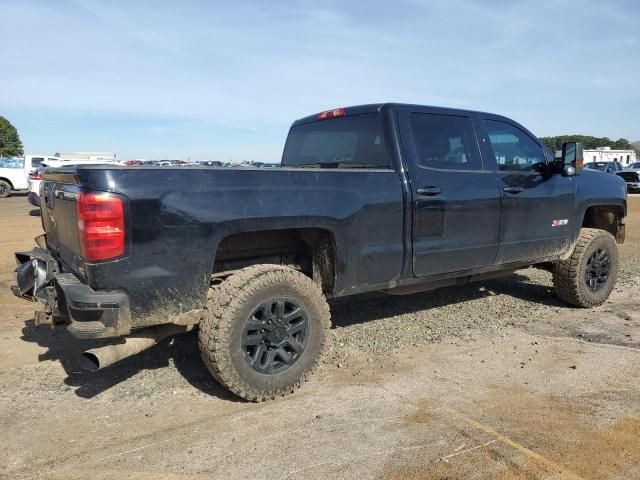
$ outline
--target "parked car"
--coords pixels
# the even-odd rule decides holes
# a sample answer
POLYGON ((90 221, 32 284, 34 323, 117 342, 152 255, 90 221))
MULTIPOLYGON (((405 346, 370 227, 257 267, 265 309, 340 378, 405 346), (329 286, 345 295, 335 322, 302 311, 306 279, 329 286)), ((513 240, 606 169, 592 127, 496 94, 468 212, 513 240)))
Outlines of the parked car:
POLYGON ((584 168, 600 171, 604 173, 610 173, 614 174, 618 172, 623 170, 624 168, 621 163, 612 161, 610 162, 590 162, 584 164, 584 168))
POLYGON ((40 207, 40 186, 42 178, 41 175, 45 168, 46 167, 41 167, 31 172, 28 176, 28 194, 27 199, 30 204, 37 207, 40 207))
POLYGON ((631 193, 640 193, 640 162, 636 162, 626 169, 622 171, 617 173, 626 183, 627 191, 631 193))
POLYGON ((54 159, 57 157, 52 157, 33 155, 28 155, 24 157, 14 158, 4 158, 0 159, 0 198, 4 198, 10 196, 12 192, 28 189, 28 177, 30 172, 39 167, 45 160, 54 159))
POLYGON ((295 392, 313 370, 326 344, 331 315, 327 299, 373 291, 406 294, 504 275, 533 265, 552 271, 556 295, 569 304, 588 308, 605 302, 615 285, 619 263, 617 244, 624 241, 627 208, 625 185, 620 177, 580 169, 583 149, 579 143, 565 143, 560 161, 527 129, 506 117, 464 110, 395 104, 384 104, 335 109, 295 121, 290 129, 280 168, 169 168, 84 165, 50 170, 43 174, 42 218, 45 235, 36 239, 38 248, 17 254, 15 296, 44 302, 44 310, 36 315, 37 323, 63 324, 76 338, 114 338, 114 344, 84 352, 83 365, 96 370, 149 347, 162 338, 197 326, 202 360, 216 380, 239 396, 256 402, 295 392))
POLYGON ((220 161, 203 161, 199 162, 200 165, 210 167, 222 167, 223 165, 224 164, 220 161))

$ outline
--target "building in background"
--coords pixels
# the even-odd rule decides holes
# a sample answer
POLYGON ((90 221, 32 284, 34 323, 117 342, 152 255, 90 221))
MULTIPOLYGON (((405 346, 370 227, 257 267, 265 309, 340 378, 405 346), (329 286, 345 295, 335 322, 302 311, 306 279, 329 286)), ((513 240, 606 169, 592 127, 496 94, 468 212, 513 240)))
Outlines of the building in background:
POLYGON ((109 160, 114 161, 116 158, 116 154, 112 152, 59 152, 55 154, 55 156, 62 159, 71 160, 109 160))
POLYGON ((593 150, 583 150, 583 155, 584 163, 603 162, 619 162, 625 167, 636 161, 636 152, 633 150, 613 150, 609 147, 598 147, 593 150))

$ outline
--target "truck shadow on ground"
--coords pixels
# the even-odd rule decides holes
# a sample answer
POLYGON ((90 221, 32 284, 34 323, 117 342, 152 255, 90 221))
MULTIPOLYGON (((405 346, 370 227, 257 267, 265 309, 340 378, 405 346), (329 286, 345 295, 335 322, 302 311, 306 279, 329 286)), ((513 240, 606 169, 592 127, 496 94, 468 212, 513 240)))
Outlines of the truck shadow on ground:
POLYGON ((464 302, 476 300, 497 295, 505 295, 517 298, 521 300, 552 307, 570 308, 557 299, 549 286, 530 282, 527 276, 516 273, 505 277, 457 286, 445 287, 430 291, 400 296, 377 292, 351 297, 339 298, 331 302, 332 312, 332 328, 343 327, 359 323, 425 310, 429 310, 464 302))
MULTIPOLYGON (((96 372, 89 372, 82 369, 79 364, 80 354, 86 350, 109 344, 108 340, 77 340, 63 328, 36 327, 33 320, 27 320, 22 331, 22 340, 36 343, 48 350, 39 357, 40 361, 59 361, 67 374, 66 384, 76 388, 75 394, 84 398, 91 398, 132 377, 143 370, 162 369, 173 364, 186 381, 205 394, 236 401, 243 401, 231 394, 211 377, 200 358, 196 336, 193 332, 166 339, 149 349, 96 372)), ((535 303, 540 303, 550 306, 563 306, 553 295, 548 286, 529 283, 527 276, 516 274, 504 278, 403 296, 394 296, 382 293, 373 293, 349 298, 337 299, 331 302, 333 328, 362 323, 413 312, 438 308, 447 305, 474 300, 497 294, 505 294, 535 303)))
POLYGON ((228 400, 243 401, 230 393, 213 379, 201 361, 197 345, 197 337, 193 332, 179 335, 161 341, 149 349, 96 372, 81 369, 79 360, 83 351, 112 343, 107 340, 80 340, 73 337, 64 327, 53 329, 45 327, 36 327, 33 320, 27 320, 22 331, 22 340, 35 343, 49 350, 39 356, 40 361, 59 361, 67 375, 64 383, 75 388, 75 394, 84 398, 91 398, 134 376, 143 370, 162 369, 173 365, 187 382, 205 394, 228 400))

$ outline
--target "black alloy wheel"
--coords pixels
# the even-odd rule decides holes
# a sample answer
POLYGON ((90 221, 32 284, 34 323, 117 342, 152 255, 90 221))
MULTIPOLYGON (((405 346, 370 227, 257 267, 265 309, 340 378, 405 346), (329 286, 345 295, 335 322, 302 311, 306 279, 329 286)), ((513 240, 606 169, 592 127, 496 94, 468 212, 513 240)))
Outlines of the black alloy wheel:
POLYGON ((293 365, 300 357, 308 344, 309 322, 309 315, 302 305, 293 298, 283 297, 274 297, 260 304, 249 317, 245 324, 242 337, 242 349, 247 363, 257 372, 265 374, 274 374, 283 372, 293 365))
POLYGON ((587 260, 587 264, 585 272, 585 280, 589 289, 594 292, 600 291, 606 283, 609 276, 610 266, 610 258, 606 249, 601 248, 594 251, 587 260))

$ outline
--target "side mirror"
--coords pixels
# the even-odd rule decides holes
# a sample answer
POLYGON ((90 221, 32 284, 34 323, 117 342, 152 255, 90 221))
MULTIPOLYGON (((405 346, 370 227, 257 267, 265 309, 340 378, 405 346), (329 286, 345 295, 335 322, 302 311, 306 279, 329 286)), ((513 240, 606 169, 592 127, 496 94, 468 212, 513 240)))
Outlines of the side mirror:
POLYGON ((574 176, 580 174, 583 166, 583 145, 579 142, 568 142, 563 144, 562 149, 562 159, 561 157, 562 171, 563 175, 568 176, 574 176))

